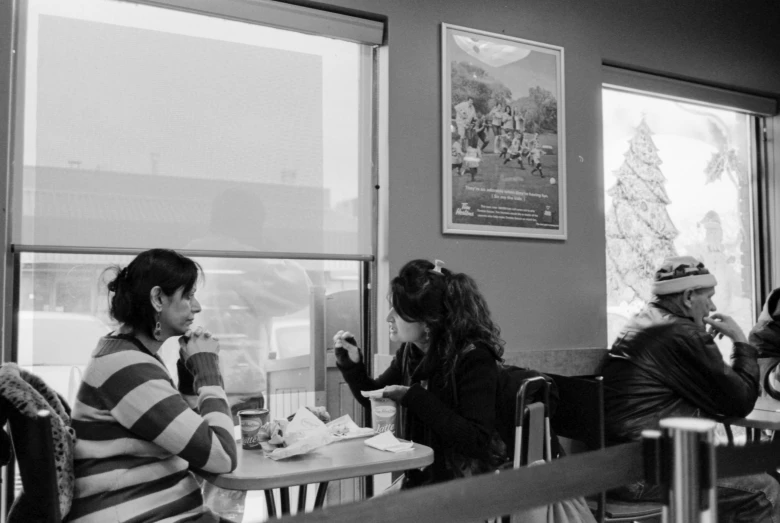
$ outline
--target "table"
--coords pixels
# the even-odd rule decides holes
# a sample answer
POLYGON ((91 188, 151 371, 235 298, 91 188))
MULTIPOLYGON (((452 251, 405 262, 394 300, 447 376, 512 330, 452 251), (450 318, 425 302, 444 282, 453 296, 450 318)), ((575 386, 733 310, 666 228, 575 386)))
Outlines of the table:
POLYGON ((731 418, 723 422, 725 423, 747 428, 747 442, 756 442, 760 441, 760 434, 762 430, 780 431, 780 401, 767 396, 761 396, 757 401, 753 411, 744 418, 731 418))
POLYGON ((366 438, 357 438, 332 443, 309 453, 277 461, 264 457, 262 450, 245 450, 238 442, 238 464, 235 472, 219 475, 200 473, 204 479, 219 487, 232 490, 264 490, 269 516, 273 517, 277 514, 272 489, 280 488, 281 514, 290 514, 289 487, 299 485, 298 512, 304 512, 307 484, 319 483, 314 507, 319 509, 324 502, 329 481, 338 480, 425 467, 433 462, 432 448, 416 443, 411 451, 396 453, 377 450, 364 444, 366 438))

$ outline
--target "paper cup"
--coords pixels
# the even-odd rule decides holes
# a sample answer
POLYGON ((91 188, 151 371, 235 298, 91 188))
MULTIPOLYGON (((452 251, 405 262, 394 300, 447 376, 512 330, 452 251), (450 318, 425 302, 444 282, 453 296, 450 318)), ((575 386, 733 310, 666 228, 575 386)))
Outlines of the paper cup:
POLYGON ((268 419, 268 409, 248 409, 237 412, 240 421, 242 438, 242 448, 247 449, 261 449, 261 442, 269 440, 268 432, 264 433, 261 429, 268 419))
POLYGON ((377 433, 388 432, 395 433, 395 426, 397 410, 396 403, 392 400, 388 398, 371 398, 372 426, 377 433))

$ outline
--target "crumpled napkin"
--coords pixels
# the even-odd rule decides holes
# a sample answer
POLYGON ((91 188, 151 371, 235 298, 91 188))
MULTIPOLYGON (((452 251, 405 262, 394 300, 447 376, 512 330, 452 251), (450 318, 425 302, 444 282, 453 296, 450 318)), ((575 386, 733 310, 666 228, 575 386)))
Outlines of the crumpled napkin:
POLYGON ((326 424, 326 426, 334 437, 338 439, 347 439, 366 436, 375 434, 376 430, 366 427, 359 427, 348 414, 346 414, 326 424))
POLYGON ((369 439, 364 442, 367 445, 377 449, 396 453, 399 452, 408 451, 413 449, 413 442, 409 442, 401 441, 396 438, 389 432, 383 432, 378 435, 369 439))
POLYGON ((276 449, 266 455, 270 458, 276 460, 307 453, 334 441, 334 437, 320 419, 305 407, 301 407, 296 413, 293 419, 287 424, 284 437, 285 447, 276 449))
POLYGON ((383 389, 379 389, 371 391, 361 391, 361 395, 364 397, 369 398, 381 398, 383 397, 384 387, 383 389))

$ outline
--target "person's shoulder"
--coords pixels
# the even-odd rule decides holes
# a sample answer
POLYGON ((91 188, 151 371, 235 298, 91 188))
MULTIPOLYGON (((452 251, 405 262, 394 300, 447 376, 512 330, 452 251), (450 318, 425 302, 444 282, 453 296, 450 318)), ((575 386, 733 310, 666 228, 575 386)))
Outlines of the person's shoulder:
POLYGON ((164 365, 146 350, 141 349, 130 339, 120 336, 109 335, 101 338, 84 372, 84 381, 93 386, 99 386, 111 378, 121 375, 125 381, 140 382, 152 379, 169 379, 167 370, 164 365))
POLYGON ((97 346, 90 359, 89 366, 117 371, 139 365, 150 364, 155 367, 159 367, 163 364, 146 349, 141 347, 139 342, 120 336, 114 336, 110 335, 100 339, 97 346))
MULTIPOLYGON (((659 307, 649 304, 630 318, 621 330, 615 345, 624 350, 628 344, 632 349, 643 348, 648 340, 659 339, 673 337, 676 333, 685 332, 690 328, 678 317, 659 307), (640 343, 634 343, 634 340, 644 340, 640 343)), ((696 326, 688 320, 691 326, 696 326)))
POLYGON ((495 353, 487 344, 480 342, 472 343, 470 342, 464 346, 458 355, 460 360, 464 361, 468 361, 472 364, 479 362, 490 362, 492 365, 496 360, 495 353))
POLYGON ((690 319, 661 309, 653 319, 643 328, 643 334, 650 339, 665 341, 655 345, 674 351, 684 347, 701 347, 713 343, 713 338, 702 326, 698 325, 690 319))
POLYGON ((129 339, 121 336, 112 335, 108 335, 99 339, 97 346, 93 354, 93 358, 99 358, 115 354, 119 354, 127 352, 138 352, 139 348, 129 339))

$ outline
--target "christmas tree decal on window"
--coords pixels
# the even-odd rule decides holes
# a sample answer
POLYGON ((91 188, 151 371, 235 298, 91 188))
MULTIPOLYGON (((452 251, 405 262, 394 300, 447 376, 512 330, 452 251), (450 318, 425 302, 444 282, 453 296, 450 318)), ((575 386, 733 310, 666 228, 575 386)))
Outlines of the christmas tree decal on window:
POLYGON ((664 258, 676 254, 673 242, 678 233, 665 208, 670 202, 664 186, 666 179, 659 168, 662 163, 650 129, 643 118, 637 127, 635 136, 631 139, 623 164, 615 173, 617 181, 608 191, 613 203, 606 216, 607 269, 609 300, 616 303, 625 302, 630 303, 637 299, 645 302, 650 299, 650 287, 655 270, 664 258))

